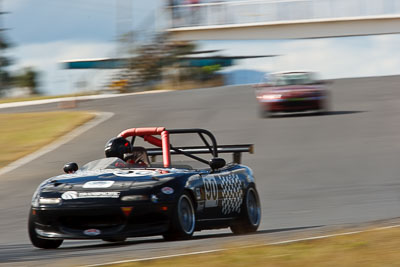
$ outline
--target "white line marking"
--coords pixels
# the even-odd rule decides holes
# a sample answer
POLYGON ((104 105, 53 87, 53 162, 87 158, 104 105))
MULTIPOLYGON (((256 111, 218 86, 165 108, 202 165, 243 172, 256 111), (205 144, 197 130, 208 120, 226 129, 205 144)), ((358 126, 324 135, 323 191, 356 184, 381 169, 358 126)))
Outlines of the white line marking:
MULTIPOLYGON (((311 240, 323 239, 332 237, 350 235, 368 232, 373 231, 377 231, 394 228, 400 227, 400 225, 393 225, 391 226, 381 227, 365 230, 348 232, 335 234, 325 235, 310 237, 288 240, 269 243, 253 245, 249 245, 231 248, 234 249, 250 248, 254 247, 269 246, 285 244, 293 243, 311 240)), ((230 249, 217 249, 213 250, 210 250, 193 252, 167 255, 151 257, 126 260, 117 261, 98 264, 86 265, 80 267, 94 267, 107 265, 128 263, 131 262, 137 262, 153 260, 164 259, 185 256, 203 254, 219 252, 226 251, 230 249)), ((280 256, 284 256, 287 254, 279 255, 280 256)))
POLYGON ((136 262, 145 261, 162 259, 176 257, 184 256, 195 255, 211 253, 219 252, 227 250, 228 249, 214 249, 216 250, 211 250, 195 252, 184 253, 180 254, 176 254, 161 256, 152 257, 144 258, 137 259, 125 260, 118 261, 105 263, 99 264, 87 265, 81 267, 93 267, 106 265, 115 264, 120 264, 132 262, 136 262))
POLYGON ((310 237, 296 239, 281 241, 269 243, 265 244, 267 245, 277 245, 293 243, 298 242, 312 240, 323 239, 338 236, 351 235, 361 233, 367 231, 352 231, 354 232, 349 232, 343 233, 326 235, 310 237))
POLYGON ((96 117, 83 125, 75 129, 48 145, 24 157, 9 164, 0 170, 0 176, 22 166, 26 164, 35 159, 39 158, 47 153, 56 149, 62 145, 70 141, 81 134, 96 126, 112 117, 115 113, 107 112, 103 112, 99 113, 95 112, 96 117))
POLYGON ((384 230, 389 229, 396 228, 400 227, 400 225, 390 225, 392 226, 388 226, 376 228, 375 228, 370 231, 379 230, 377 231, 381 230, 384 230))

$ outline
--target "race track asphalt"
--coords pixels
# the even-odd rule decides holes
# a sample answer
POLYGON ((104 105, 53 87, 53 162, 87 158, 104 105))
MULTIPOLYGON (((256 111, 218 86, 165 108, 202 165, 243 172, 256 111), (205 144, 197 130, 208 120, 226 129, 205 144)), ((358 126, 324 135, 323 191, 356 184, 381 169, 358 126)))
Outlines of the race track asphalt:
MULTIPOLYGON (((15 170, 0 176, 0 265, 31 266, 63 266, 91 264, 131 258, 139 258, 198 250, 218 248, 228 242, 245 241, 259 236, 274 237, 275 232, 284 236, 291 231, 317 227, 325 227, 353 223, 360 223, 399 217, 400 208, 400 76, 334 80, 328 87, 332 94, 331 111, 325 115, 306 114, 281 116, 270 119, 258 118, 258 108, 252 86, 223 87, 127 96, 79 102, 76 109, 115 113, 112 118, 86 132, 55 150, 15 170), (213 132, 220 144, 255 143, 255 153, 243 156, 243 162, 254 170, 261 199, 263 217, 259 235, 234 237, 228 230, 203 232, 196 234, 194 240, 177 242, 165 242, 159 237, 132 239, 122 244, 108 244, 101 241, 67 241, 60 249, 44 251, 32 247, 27 236, 26 223, 31 197, 35 189, 43 179, 61 173, 64 163, 74 161, 81 165, 91 160, 103 157, 103 149, 106 141, 128 127, 163 126, 169 128, 205 128, 213 132)), ((57 104, 51 104, 2 109, 1 113, 56 110, 57 104)), ((189 140, 181 140, 187 144, 189 140)))

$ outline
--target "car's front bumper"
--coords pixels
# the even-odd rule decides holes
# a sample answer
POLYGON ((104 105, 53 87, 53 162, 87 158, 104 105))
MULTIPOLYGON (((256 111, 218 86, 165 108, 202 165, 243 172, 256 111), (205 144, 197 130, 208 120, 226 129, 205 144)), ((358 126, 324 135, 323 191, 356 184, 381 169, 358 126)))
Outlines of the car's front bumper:
POLYGON ((125 206, 101 207, 75 208, 62 207, 54 208, 32 208, 32 217, 36 233, 39 237, 47 239, 110 239, 153 235, 162 234, 168 230, 170 221, 174 206, 171 204, 153 204, 125 206), (130 214, 126 214, 122 208, 131 208, 130 214))
POLYGON ((325 108, 324 101, 325 103, 325 97, 310 97, 306 98, 282 99, 270 100, 260 101, 261 106, 265 111, 272 112, 296 112, 314 110, 321 110, 325 108))

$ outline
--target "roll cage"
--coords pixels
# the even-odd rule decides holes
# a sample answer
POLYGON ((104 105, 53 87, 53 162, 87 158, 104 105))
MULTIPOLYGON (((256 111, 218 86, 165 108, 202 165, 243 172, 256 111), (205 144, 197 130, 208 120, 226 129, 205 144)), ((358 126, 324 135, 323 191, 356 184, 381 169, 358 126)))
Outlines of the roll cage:
POLYGON ((196 154, 211 154, 214 159, 218 157, 218 153, 233 153, 233 162, 240 163, 241 159, 241 153, 246 152, 253 153, 253 144, 231 145, 217 145, 216 137, 208 130, 195 128, 193 129, 167 129, 164 127, 149 127, 147 128, 131 128, 123 131, 117 136, 127 138, 132 137, 131 145, 133 146, 136 137, 141 137, 147 142, 157 147, 158 148, 147 148, 147 154, 152 157, 154 162, 156 155, 162 155, 164 167, 171 167, 171 155, 180 154, 203 163, 209 165, 211 161, 208 161, 195 155, 196 154), (176 147, 171 144, 169 136, 172 134, 197 134, 205 145, 203 146, 192 146, 176 147), (160 138, 155 136, 160 136, 160 138))

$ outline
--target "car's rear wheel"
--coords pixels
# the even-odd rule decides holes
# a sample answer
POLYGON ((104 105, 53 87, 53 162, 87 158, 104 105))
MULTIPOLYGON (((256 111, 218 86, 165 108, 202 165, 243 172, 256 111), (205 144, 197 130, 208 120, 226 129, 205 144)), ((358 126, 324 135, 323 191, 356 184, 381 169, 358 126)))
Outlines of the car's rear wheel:
POLYGON ((261 219, 261 207, 257 190, 253 187, 249 187, 246 193, 245 197, 240 216, 236 221, 234 221, 230 227, 233 233, 238 234, 242 234, 254 232, 258 229, 261 219))
POLYGON ((195 216, 195 212, 192 198, 189 194, 185 192, 179 197, 178 202, 173 213, 173 218, 172 218, 170 227, 167 233, 163 235, 165 240, 175 240, 186 239, 190 238, 193 234, 195 227, 195 223, 196 219, 195 216))
POLYGON ((63 240, 51 240, 40 238, 37 234, 35 230, 35 228, 34 219, 32 213, 32 209, 30 212, 28 224, 28 230, 30 239, 32 244, 36 247, 44 249, 55 249, 59 247, 63 242, 63 240))

